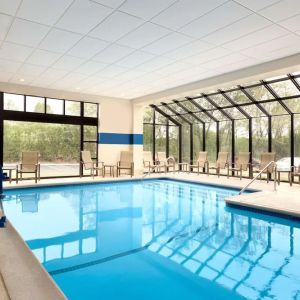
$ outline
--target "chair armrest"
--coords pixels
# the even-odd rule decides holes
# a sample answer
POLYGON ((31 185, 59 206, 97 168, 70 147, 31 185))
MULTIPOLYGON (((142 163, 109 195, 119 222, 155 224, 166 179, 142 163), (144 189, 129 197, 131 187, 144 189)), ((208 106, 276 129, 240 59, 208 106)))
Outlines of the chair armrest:
POLYGON ((168 164, 170 160, 171 161, 173 165, 174 163, 175 165, 175 158, 173 156, 169 156, 167 159, 168 164))

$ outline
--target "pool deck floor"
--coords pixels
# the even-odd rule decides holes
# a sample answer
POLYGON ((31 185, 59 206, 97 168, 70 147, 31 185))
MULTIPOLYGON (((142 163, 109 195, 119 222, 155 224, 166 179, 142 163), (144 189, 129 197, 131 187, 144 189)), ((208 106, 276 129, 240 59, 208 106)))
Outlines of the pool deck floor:
MULTIPOLYGON (((22 300, 31 299, 65 299, 63 294, 36 259, 28 247, 8 221, 6 229, 0 229, 0 299, 18 299, 22 300)), ((287 183, 282 183, 277 187, 277 191, 274 191, 274 183, 257 180, 251 186, 251 188, 260 191, 249 194, 238 195, 230 197, 224 200, 229 204, 282 214, 300 218, 300 184, 294 183, 292 187, 287 183)), ((251 180, 222 176, 218 177, 215 175, 180 173, 170 173, 166 174, 153 174, 145 178, 166 178, 182 180, 232 187, 241 189, 251 180)), ((97 177, 93 179, 89 177, 79 178, 67 178, 45 179, 40 180, 36 185, 33 180, 25 180, 18 183, 12 182, 4 182, 4 189, 45 186, 72 184, 77 184, 131 180, 130 176, 122 176, 117 178, 105 177, 107 178, 97 177)), ((131 179, 141 179, 141 176, 136 176, 131 179)))

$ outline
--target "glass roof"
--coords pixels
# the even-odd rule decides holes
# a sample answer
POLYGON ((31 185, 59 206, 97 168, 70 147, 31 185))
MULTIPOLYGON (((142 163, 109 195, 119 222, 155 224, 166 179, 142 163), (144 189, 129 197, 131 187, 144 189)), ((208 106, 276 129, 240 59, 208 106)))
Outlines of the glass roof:
POLYGON ((265 81, 256 82, 246 86, 236 86, 226 90, 219 90, 219 92, 214 92, 210 94, 197 94, 190 97, 183 98, 167 103, 168 108, 164 105, 158 105, 157 108, 161 110, 167 115, 174 119, 181 124, 189 122, 194 123, 204 122, 207 123, 219 121, 241 120, 249 118, 254 118, 266 116, 272 116, 285 115, 293 113, 300 113, 300 72, 272 78, 265 81))

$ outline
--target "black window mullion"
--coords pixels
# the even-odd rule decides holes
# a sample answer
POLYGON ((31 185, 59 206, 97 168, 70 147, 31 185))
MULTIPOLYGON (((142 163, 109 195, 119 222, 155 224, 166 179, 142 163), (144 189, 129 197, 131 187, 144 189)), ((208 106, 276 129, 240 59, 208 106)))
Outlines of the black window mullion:
POLYGON ((282 102, 279 96, 270 85, 268 85, 263 79, 261 82, 263 85, 270 93, 280 104, 288 113, 289 114, 291 115, 292 113, 291 111, 283 101, 282 102))
POLYGON ((219 111, 227 118, 230 120, 233 120, 233 118, 225 111, 218 105, 208 96, 206 94, 202 94, 205 99, 219 111))
POLYGON ((204 121, 202 120, 192 112, 184 106, 177 100, 173 100, 174 104, 175 103, 181 108, 194 118, 196 120, 202 124, 204 124, 204 121))

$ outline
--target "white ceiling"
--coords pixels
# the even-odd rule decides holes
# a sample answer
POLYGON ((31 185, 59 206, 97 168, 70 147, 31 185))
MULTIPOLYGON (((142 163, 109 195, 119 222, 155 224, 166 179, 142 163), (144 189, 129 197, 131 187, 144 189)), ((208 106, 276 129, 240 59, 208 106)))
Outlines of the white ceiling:
POLYGON ((160 0, 0 0, 0 81, 43 87, 130 99, 138 97, 228 72, 284 57, 300 52, 300 0, 294 0, 160 0))

